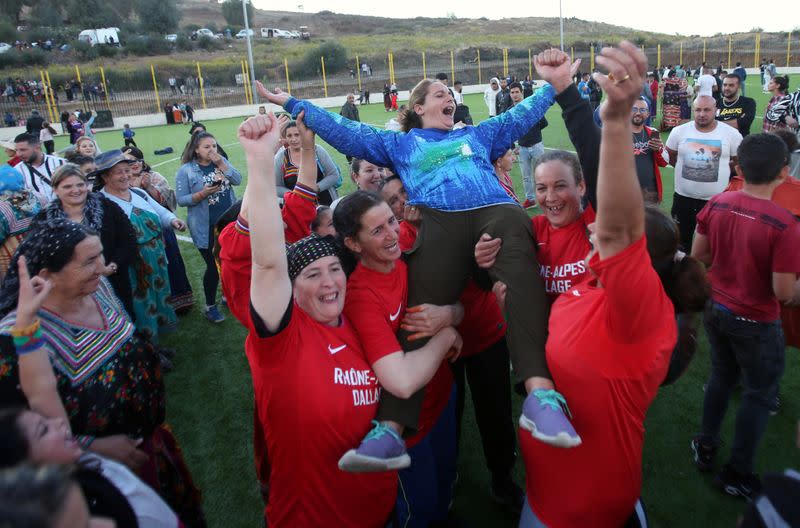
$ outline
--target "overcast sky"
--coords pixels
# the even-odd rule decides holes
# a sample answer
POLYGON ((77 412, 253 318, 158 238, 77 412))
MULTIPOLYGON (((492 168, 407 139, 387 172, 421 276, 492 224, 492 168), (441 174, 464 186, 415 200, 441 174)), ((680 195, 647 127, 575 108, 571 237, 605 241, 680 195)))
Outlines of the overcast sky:
MULTIPOLYGON (((645 30, 673 34, 677 32, 686 35, 696 34, 709 36, 718 33, 746 32, 755 27, 760 27, 767 31, 788 31, 800 26, 800 3, 796 0, 762 4, 765 9, 758 9, 759 2, 738 0, 717 3, 692 0, 676 0, 638 3, 635 9, 628 8, 633 2, 618 0, 562 0, 563 16, 610 23, 645 30), (700 16, 698 5, 702 5, 707 14, 700 16)), ((535 16, 559 16, 559 0, 544 0, 492 3, 485 0, 460 0, 432 3, 428 0, 373 1, 355 0, 289 0, 278 9, 289 11, 301 11, 312 13, 327 9, 336 12, 397 18, 430 17, 443 17, 453 14, 460 18, 473 18, 486 17, 490 19, 535 16)), ((276 9, 276 4, 267 0, 252 0, 255 6, 262 9, 276 9)))

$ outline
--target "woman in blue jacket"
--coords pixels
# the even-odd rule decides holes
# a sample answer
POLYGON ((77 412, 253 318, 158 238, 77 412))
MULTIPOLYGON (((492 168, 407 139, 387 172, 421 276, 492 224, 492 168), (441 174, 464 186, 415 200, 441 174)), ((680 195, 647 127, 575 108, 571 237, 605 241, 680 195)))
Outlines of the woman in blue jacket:
POLYGON ((192 239, 206 263, 206 268, 203 278, 203 283, 206 305, 204 311, 208 320, 215 323, 223 322, 224 318, 216 306, 216 294, 219 282, 219 277, 212 253, 213 227, 218 218, 237 200, 231 186, 240 184, 242 176, 227 160, 219 154, 214 136, 206 132, 200 132, 193 135, 187 144, 181 158, 183 164, 176 173, 176 194, 178 206, 188 207, 187 221, 192 239))
MULTIPOLYGON (((408 194, 408 204, 421 210, 422 222, 415 246, 407 256, 409 285, 408 306, 426 303, 446 305, 457 301, 474 265, 473 247, 482 234, 506 233, 500 252, 503 256, 489 272, 492 281, 507 284, 505 316, 508 322, 508 342, 515 373, 528 393, 519 423, 539 440, 562 447, 574 447, 581 440, 562 411, 563 399, 554 389, 544 355, 547 326, 547 303, 536 260, 530 219, 499 184, 490 160, 500 156, 541 119, 554 101, 555 91, 547 85, 503 114, 474 126, 453 129, 456 104, 447 87, 439 82, 425 78, 412 90, 406 109, 398 116, 404 132, 380 130, 342 117, 281 93, 270 93, 259 83, 259 94, 273 103, 281 105, 295 117, 303 110, 306 126, 340 152, 390 169, 401 178, 408 194)), ((406 400, 395 398, 384 390, 377 420, 398 423, 406 434, 416 429, 423 390, 406 400)), ((370 459, 390 458, 397 449, 381 434, 369 434, 357 451, 370 459)), ((426 343, 425 339, 408 341, 408 333, 400 331, 403 351, 414 351, 426 343)), ((559 68, 571 68, 568 59, 559 68)))

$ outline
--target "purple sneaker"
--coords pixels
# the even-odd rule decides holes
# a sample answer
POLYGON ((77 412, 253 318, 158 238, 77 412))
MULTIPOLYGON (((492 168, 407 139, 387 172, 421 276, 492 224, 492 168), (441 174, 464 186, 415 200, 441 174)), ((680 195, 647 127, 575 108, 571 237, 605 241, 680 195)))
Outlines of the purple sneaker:
POLYGON ((525 400, 523 406, 523 411, 519 419, 520 427, 530 432, 534 438, 553 446, 567 448, 575 447, 581 444, 582 440, 576 432, 564 412, 569 412, 564 397, 555 390, 541 390, 533 390, 525 400))
POLYGON ((390 427, 373 420, 374 427, 365 437, 358 448, 349 450, 338 462, 339 468, 343 471, 358 473, 365 472, 376 472, 396 470, 405 468, 410 465, 410 458, 406 451, 405 443, 401 437, 390 427))

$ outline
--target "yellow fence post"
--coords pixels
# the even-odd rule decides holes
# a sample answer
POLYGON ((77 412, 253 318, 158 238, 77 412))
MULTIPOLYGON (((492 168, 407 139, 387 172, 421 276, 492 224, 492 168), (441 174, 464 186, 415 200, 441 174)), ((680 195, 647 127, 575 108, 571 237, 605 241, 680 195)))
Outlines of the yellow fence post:
POLYGON ((108 91, 106 80, 103 67, 101 65, 99 68, 101 75, 101 80, 103 87, 105 95, 107 109, 111 111, 110 102, 110 95, 108 91))
POLYGON ((590 71, 594 72, 595 68, 595 54, 594 45, 590 46, 590 71))
POLYGON ((389 80, 390 84, 394 84, 395 82, 395 75, 393 61, 393 53, 389 52, 388 56, 389 64, 389 72, 390 76, 389 80))
POLYGON ((206 103, 206 98, 204 88, 204 79, 203 79, 199 61, 196 64, 198 80, 201 93, 201 99, 203 108, 205 109, 207 108, 206 103))
POLYGON ((503 73, 504 77, 508 77, 508 49, 504 47, 503 52, 503 73))
POLYGON ((45 70, 45 75, 48 87, 49 87, 49 93, 51 105, 53 109, 53 114, 54 120, 59 117, 58 114, 58 106, 55 99, 55 92, 53 89, 51 81, 49 74, 49 71, 45 70))
POLYGON ((790 63, 791 43, 792 32, 790 31, 788 35, 787 42, 786 68, 787 67, 788 68, 790 63))
POLYGON ((729 34, 728 51, 728 53, 727 68, 732 69, 731 66, 732 66, 731 62, 732 46, 732 38, 729 34))
POLYGON ((657 69, 660 69, 661 67, 661 43, 657 44, 657 69))
POLYGON ((327 82, 326 78, 325 65, 324 56, 320 56, 321 62, 322 73, 323 81, 324 95, 327 99, 328 95, 327 82))
POLYGON ((360 63, 358 55, 356 55, 356 71, 358 83, 358 85, 359 95, 362 91, 362 85, 360 73, 360 63))
POLYGON ((422 64, 423 74, 423 78, 427 78, 426 61, 426 55, 424 51, 422 53, 422 64))
POLYGON ((478 84, 482 84, 481 63, 480 55, 480 51, 481 50, 477 49, 477 56, 478 76, 478 84))
POLYGON ((533 74, 532 73, 532 53, 530 47, 528 50, 529 74, 529 78, 533 79, 532 78, 533 74))
POLYGON ((574 56, 574 47, 571 46, 570 49, 570 61, 571 63, 575 61, 574 56))
POLYGON ((78 66, 76 63, 75 68, 77 79, 77 80, 79 83, 83 83, 82 82, 80 71, 78 66))
POLYGON ((291 94, 291 86, 289 72, 288 65, 288 61, 285 57, 284 60, 285 73, 287 92, 290 96, 291 94))
POLYGON ((47 94, 48 88, 46 83, 44 74, 43 70, 40 70, 41 81, 42 83, 43 93, 47 110, 48 117, 50 122, 53 123, 54 119, 52 109, 50 105, 50 101, 47 94))
POLYGON ((247 86, 248 80, 246 76, 244 61, 242 60, 240 61, 241 73, 242 71, 243 84, 245 100, 245 104, 248 105, 249 103, 249 99, 248 95, 247 86))
POLYGON ((703 49, 702 62, 705 63, 706 61, 707 39, 706 41, 705 37, 703 40, 703 49))
POLYGON ((680 44, 679 59, 679 64, 682 65, 683 65, 683 43, 681 40, 680 44))
POLYGON ((151 75, 154 88, 155 95, 157 108, 157 113, 161 113, 161 106, 158 88, 154 71, 154 67, 151 63, 151 75))
POLYGON ((251 83, 251 75, 249 63, 247 60, 244 61, 245 65, 246 79, 247 93, 249 97, 249 104, 254 104, 253 90, 253 86, 251 83))
POLYGON ((450 54, 451 70, 451 74, 452 78, 451 79, 451 83, 454 83, 455 81, 454 59, 454 53, 451 49, 450 54))
POLYGON ((754 68, 758 68, 759 66, 760 52, 760 33, 757 33, 756 36, 755 46, 754 59, 754 68))

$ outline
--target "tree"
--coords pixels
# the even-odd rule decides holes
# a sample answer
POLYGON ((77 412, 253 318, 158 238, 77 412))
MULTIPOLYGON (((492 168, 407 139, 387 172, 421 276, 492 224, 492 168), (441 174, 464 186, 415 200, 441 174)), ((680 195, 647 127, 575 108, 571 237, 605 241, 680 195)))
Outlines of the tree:
POLYGON ((6 16, 10 16, 15 26, 20 25, 20 15, 23 5, 31 3, 25 0, 0 0, 0 13, 6 16))
POLYGON ((175 4, 175 0, 136 0, 136 12, 141 22, 142 30, 152 33, 157 33, 163 35, 169 33, 175 33, 178 29, 178 24, 181 20, 181 12, 175 4))
POLYGON ((108 2, 101 0, 69 0, 63 4, 68 18, 71 23, 86 28, 118 27, 122 24, 122 20, 117 11, 110 7, 108 2))
MULTIPOLYGON (((223 16, 228 24, 234 26, 244 26, 244 18, 241 0, 225 0, 221 5, 222 12, 223 16)), ((252 4, 247 0, 246 6, 248 19, 252 25, 254 11, 252 4)))
POLYGON ((54 28, 59 27, 63 24, 63 19, 61 9, 61 5, 52 0, 40 0, 33 5, 31 12, 31 16, 28 17, 31 24, 36 26, 54 28))

